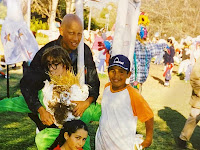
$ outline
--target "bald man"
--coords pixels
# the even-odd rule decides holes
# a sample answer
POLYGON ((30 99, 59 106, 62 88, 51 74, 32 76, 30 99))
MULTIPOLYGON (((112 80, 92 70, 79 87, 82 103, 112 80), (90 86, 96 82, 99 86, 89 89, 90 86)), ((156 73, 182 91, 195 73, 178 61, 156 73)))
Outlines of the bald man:
MULTIPOLYGON (((53 123, 53 116, 48 112, 46 110, 42 105, 39 100, 38 95, 38 91, 44 87, 44 82, 47 78, 49 81, 49 76, 45 73, 45 69, 41 63, 41 58, 45 50, 49 47, 56 45, 62 46, 69 54, 71 59, 74 72, 77 73, 77 63, 78 53, 77 48, 81 40, 83 32, 83 27, 82 23, 80 19, 77 15, 72 14, 68 14, 64 16, 59 32, 60 30, 60 35, 58 39, 54 41, 48 43, 38 51, 30 65, 29 71, 23 77, 20 82, 21 91, 24 97, 29 108, 33 113, 28 115, 36 124, 39 130, 43 129, 50 126, 55 127, 53 123), (40 120, 37 116, 38 112, 40 115, 40 120)), ((99 95, 99 88, 100 84, 95 65, 90 48, 84 43, 84 53, 85 77, 85 82, 90 86, 89 93, 89 97, 84 101, 76 102, 77 105, 74 110, 74 115, 78 116, 82 116, 83 112, 89 107, 91 103, 96 101, 99 95)))

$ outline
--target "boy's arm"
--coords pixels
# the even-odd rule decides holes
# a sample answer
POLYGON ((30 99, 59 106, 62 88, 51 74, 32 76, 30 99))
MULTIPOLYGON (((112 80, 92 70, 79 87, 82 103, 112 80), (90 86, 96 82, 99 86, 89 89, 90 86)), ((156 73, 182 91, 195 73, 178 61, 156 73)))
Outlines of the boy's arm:
POLYGON ((151 145, 153 137, 153 130, 154 118, 152 118, 150 119, 145 122, 146 132, 146 137, 144 141, 141 143, 143 144, 141 144, 143 148, 149 147, 151 145))
POLYGON ((74 108, 73 113, 74 116, 82 116, 84 112, 90 105, 94 100, 94 97, 91 96, 89 97, 84 101, 72 101, 70 102, 74 103, 78 105, 74 108))

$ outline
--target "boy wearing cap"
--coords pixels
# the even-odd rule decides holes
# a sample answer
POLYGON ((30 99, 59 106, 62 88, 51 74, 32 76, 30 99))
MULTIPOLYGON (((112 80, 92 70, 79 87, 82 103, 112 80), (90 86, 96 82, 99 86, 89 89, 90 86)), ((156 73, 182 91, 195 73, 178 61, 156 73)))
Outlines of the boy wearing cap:
POLYGON ((99 124, 99 127, 96 134, 95 146, 95 150, 133 150, 135 146, 136 141, 135 137, 136 133, 137 122, 137 118, 142 122, 144 122, 146 127, 146 137, 141 144, 143 148, 151 146, 153 135, 153 113, 151 109, 147 103, 144 99, 139 93, 139 92, 130 85, 126 83, 126 79, 130 77, 131 74, 130 69, 130 61, 126 56, 122 55, 116 55, 111 58, 109 62, 108 73, 109 78, 110 82, 105 85, 101 106, 102 113, 99 124))

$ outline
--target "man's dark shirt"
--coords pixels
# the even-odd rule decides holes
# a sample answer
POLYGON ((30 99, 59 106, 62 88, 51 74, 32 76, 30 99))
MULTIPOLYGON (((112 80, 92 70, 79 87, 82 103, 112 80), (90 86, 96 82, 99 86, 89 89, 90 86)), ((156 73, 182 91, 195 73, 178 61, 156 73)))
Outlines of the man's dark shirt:
MULTIPOLYGON (((48 75, 45 71, 45 69, 43 65, 42 67, 41 60, 42 56, 44 52, 47 48, 56 45, 62 46, 60 44, 60 42, 62 38, 61 35, 57 40, 50 42, 43 47, 38 51, 30 65, 30 67, 28 71, 23 77, 20 82, 20 85, 21 91, 23 95, 30 110, 34 113, 38 113, 37 110, 42 106, 38 98, 38 91, 42 89, 44 86, 44 82, 46 79, 50 80, 49 76, 48 75)), ((90 48, 85 44, 84 45, 84 55, 85 75, 85 83, 89 85, 89 96, 90 96, 94 97, 94 101, 95 99, 95 102, 99 95, 99 90, 100 82, 97 73, 95 65, 90 48)), ((77 73, 77 62, 78 52, 79 51, 75 50, 70 54, 70 56, 72 60, 72 64, 74 72, 77 73)))

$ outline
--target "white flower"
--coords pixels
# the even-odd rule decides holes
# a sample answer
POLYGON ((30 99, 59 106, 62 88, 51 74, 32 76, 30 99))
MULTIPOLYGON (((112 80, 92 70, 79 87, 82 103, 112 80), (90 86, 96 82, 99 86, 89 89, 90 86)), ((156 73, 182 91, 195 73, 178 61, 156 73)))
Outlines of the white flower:
POLYGON ((72 85, 70 89, 70 100, 77 101, 85 101, 88 97, 89 93, 88 86, 84 84, 82 87, 79 87, 79 86, 75 84, 76 85, 72 85))

